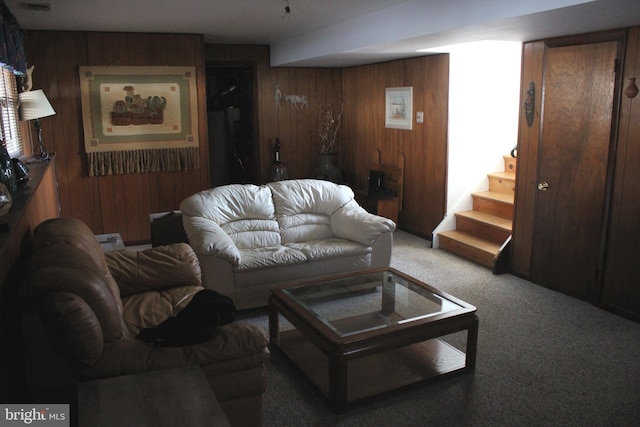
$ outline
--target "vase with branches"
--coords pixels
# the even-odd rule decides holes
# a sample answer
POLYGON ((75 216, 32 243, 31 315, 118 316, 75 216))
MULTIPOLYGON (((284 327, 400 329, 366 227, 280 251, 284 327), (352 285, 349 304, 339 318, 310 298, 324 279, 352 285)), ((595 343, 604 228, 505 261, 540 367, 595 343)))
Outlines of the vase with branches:
POLYGON ((318 179, 328 180, 337 183, 343 183, 342 171, 334 164, 335 146, 338 134, 340 128, 342 115, 344 110, 344 104, 343 100, 335 100, 330 102, 324 107, 319 105, 318 109, 319 119, 318 134, 321 142, 320 151, 320 162, 318 167, 315 172, 315 177, 318 179))
POLYGON ((344 109, 344 100, 335 100, 328 103, 326 107, 319 106, 319 121, 318 134, 320 138, 321 146, 321 153, 334 153, 337 136, 341 123, 341 119, 344 109))

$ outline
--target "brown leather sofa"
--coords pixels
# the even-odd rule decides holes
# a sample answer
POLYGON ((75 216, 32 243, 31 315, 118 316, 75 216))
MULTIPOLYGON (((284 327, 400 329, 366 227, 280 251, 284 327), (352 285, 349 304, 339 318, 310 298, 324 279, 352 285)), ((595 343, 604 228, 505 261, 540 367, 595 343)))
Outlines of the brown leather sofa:
POLYGON ((77 382, 169 368, 189 364, 199 364, 232 425, 245 426, 260 425, 262 420, 262 395, 266 387, 266 363, 269 354, 265 335, 253 325, 236 321, 220 327, 214 337, 203 343, 181 347, 154 347, 134 337, 141 329, 154 326, 179 312, 202 287, 200 268, 197 258, 190 246, 184 243, 162 246, 142 251, 117 251, 104 253, 96 238, 85 223, 73 218, 55 218, 43 222, 35 229, 33 250, 27 279, 22 290, 25 306, 23 318, 23 337, 29 390, 34 398, 60 397, 63 390, 75 390, 77 382))

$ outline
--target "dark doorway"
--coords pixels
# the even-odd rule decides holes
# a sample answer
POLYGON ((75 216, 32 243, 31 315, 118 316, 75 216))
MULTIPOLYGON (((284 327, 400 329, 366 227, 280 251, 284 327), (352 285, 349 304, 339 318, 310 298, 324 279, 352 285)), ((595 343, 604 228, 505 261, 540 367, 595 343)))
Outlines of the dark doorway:
POLYGON ((256 163, 254 159, 254 113, 253 90, 253 72, 251 67, 233 67, 208 65, 206 69, 209 146, 210 179, 212 187, 233 183, 255 183, 256 177, 256 163))

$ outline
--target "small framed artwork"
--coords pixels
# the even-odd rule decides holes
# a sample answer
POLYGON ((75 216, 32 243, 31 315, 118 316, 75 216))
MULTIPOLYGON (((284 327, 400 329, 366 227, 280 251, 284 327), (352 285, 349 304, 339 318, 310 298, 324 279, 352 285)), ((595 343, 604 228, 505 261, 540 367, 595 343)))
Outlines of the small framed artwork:
POLYGON ((412 130, 413 88, 411 87, 395 87, 393 88, 386 88, 385 113, 385 127, 390 128, 412 130))

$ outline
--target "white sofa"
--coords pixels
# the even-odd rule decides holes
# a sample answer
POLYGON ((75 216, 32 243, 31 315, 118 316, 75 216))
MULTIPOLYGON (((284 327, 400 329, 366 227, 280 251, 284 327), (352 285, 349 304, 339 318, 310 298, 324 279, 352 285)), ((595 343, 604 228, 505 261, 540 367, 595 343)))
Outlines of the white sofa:
POLYGON ((395 223, 389 219, 368 213, 354 199, 354 193, 349 187, 315 179, 275 181, 261 186, 236 184, 217 187, 194 194, 181 202, 183 225, 190 244, 199 258, 205 287, 216 290, 232 298, 238 309, 266 306, 270 288, 277 283, 387 266, 390 262, 395 223))

